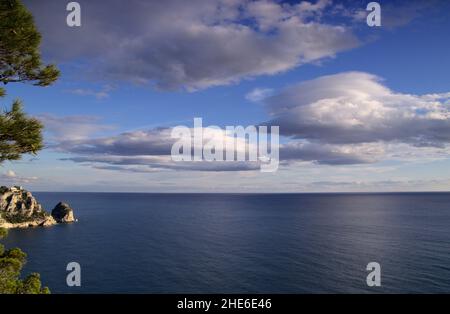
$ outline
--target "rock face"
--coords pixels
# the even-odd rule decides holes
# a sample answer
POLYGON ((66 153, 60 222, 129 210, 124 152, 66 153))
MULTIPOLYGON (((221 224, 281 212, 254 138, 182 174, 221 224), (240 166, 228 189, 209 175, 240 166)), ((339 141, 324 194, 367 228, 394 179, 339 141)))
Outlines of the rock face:
POLYGON ((9 188, 2 186, 0 189, 0 209, 4 214, 18 215, 29 218, 33 216, 44 212, 41 205, 37 202, 30 192, 24 190, 22 187, 16 186, 9 188))
MULTIPOLYGON (((5 228, 23 228, 41 226, 51 226, 59 223, 74 222, 73 210, 68 211, 66 215, 61 216, 62 210, 55 212, 57 213, 56 218, 46 212, 29 191, 24 190, 22 187, 18 186, 9 187, 2 186, 0 189, 0 227, 5 228)), ((60 202, 57 206, 61 204, 60 202)))
POLYGON ((51 214, 54 219, 59 223, 68 223, 76 221, 73 214, 73 210, 68 204, 61 202, 56 205, 51 214))

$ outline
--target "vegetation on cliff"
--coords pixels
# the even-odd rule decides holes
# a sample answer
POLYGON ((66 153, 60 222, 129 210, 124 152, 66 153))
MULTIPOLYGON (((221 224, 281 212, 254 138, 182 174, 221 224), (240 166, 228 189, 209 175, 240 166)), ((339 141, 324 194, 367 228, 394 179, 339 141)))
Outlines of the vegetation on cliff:
MULTIPOLYGON (((6 250, 2 244, 0 244, 0 293, 5 294, 47 294, 51 291, 46 287, 42 287, 39 273, 33 273, 29 275, 24 279, 20 279, 20 273, 26 262, 26 255, 24 252, 17 248, 6 250)), ((7 234, 7 230, 0 228, 0 239, 4 238, 7 234)))

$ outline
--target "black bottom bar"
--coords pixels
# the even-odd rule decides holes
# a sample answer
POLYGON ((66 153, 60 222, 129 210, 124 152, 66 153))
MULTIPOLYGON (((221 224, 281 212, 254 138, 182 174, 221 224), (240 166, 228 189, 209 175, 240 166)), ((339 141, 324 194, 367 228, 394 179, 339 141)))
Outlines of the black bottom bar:
POLYGON ((400 306, 402 310, 429 310, 438 305, 445 309, 450 302, 450 295, 397 295, 391 294, 383 295, 379 294, 371 295, 337 295, 333 294, 319 295, 286 295, 282 294, 260 295, 256 294, 244 295, 220 295, 216 294, 192 295, 143 295, 119 294, 109 295, 44 295, 40 296, 24 295, 0 295, 0 305, 16 305, 22 310, 43 308, 60 312, 62 309, 70 311, 78 311, 82 313, 93 305, 103 308, 112 308, 117 311, 123 311, 138 310, 143 313, 161 312, 198 313, 233 313, 237 312, 256 313, 286 313, 290 312, 301 313, 309 313, 313 310, 341 311, 350 312, 354 311, 360 313, 374 312, 381 313, 392 310, 391 304, 400 306))

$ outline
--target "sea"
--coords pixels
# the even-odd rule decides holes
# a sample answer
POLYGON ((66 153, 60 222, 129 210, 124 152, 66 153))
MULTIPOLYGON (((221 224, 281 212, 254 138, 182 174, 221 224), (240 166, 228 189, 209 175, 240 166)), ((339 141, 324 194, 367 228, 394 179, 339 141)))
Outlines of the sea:
POLYGON ((54 293, 335 293, 450 293, 450 193, 284 194, 168 194, 124 193, 58 193, 33 193, 48 211, 61 200, 73 206, 78 223, 20 230, 10 230, 9 235, 3 242, 7 247, 19 247, 28 254, 28 262, 23 271, 24 275, 33 272, 40 272, 42 282, 54 293), (66 266, 73 261, 80 265, 80 286, 68 286, 67 278, 72 273, 66 266), (366 267, 371 262, 378 263, 380 285, 368 286, 368 278, 374 279, 373 269, 366 267))

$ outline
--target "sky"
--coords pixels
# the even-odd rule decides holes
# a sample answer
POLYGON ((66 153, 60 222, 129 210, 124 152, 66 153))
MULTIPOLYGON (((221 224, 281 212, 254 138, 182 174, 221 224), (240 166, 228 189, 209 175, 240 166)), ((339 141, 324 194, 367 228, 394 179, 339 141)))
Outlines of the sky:
POLYGON ((450 39, 450 5, 448 1, 378 1, 381 8, 381 27, 369 27, 366 22, 368 1, 254 1, 234 0, 102 1, 98 0, 78 1, 81 7, 81 27, 69 27, 66 23, 68 1, 60 0, 23 1, 32 13, 43 38, 41 49, 44 62, 55 63, 61 71, 61 78, 54 84, 45 88, 22 84, 9 84, 2 105, 6 108, 16 97, 23 101, 26 112, 40 119, 45 126, 45 148, 36 156, 25 156, 19 161, 3 163, 0 176, 4 185, 18 184, 34 191, 165 192, 371 192, 398 191, 448 191, 450 187, 450 39), (173 140, 170 135, 171 128, 178 125, 193 127, 194 117, 202 117, 204 126, 267 125, 280 127, 280 163, 278 171, 267 173, 249 163, 217 162, 173 162, 170 155, 173 140))

